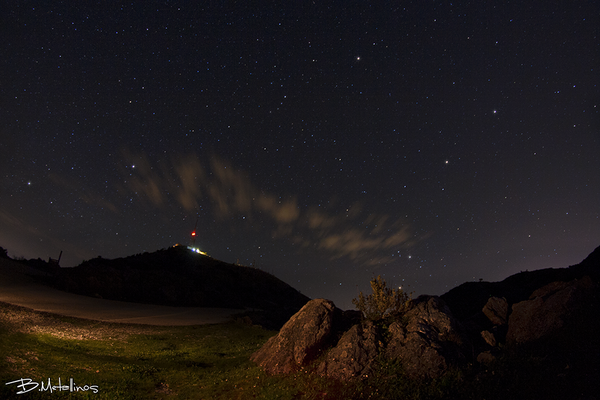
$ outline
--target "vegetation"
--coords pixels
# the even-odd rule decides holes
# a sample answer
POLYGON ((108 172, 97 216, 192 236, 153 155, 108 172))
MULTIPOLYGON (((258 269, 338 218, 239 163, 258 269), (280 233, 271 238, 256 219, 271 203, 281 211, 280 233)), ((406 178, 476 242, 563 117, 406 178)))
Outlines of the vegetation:
POLYGON ((370 281, 372 293, 367 296, 360 292, 358 298, 353 299, 352 302, 358 310, 362 312, 364 317, 370 320, 376 321, 390 317, 398 317, 404 314, 408 308, 411 297, 400 288, 396 289, 388 288, 386 282, 379 276, 370 281))

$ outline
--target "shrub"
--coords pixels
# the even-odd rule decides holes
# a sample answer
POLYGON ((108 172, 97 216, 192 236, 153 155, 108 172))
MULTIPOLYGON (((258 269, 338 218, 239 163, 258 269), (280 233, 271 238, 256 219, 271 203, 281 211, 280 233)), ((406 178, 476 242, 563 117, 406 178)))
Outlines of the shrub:
POLYGON ((367 296, 360 292, 358 298, 353 299, 352 302, 365 318, 375 321, 391 317, 399 317, 407 311, 410 300, 410 296, 400 288, 396 289, 388 288, 385 281, 379 276, 371 280, 370 283, 373 293, 367 296))

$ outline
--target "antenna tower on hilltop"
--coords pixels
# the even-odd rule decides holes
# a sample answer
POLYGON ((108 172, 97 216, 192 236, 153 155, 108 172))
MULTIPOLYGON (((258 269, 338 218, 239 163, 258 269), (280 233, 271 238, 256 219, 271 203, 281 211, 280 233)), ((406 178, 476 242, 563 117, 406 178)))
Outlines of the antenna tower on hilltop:
POLYGON ((191 234, 192 238, 192 247, 195 248, 196 233, 198 221, 198 215, 197 217, 194 229, 191 234))

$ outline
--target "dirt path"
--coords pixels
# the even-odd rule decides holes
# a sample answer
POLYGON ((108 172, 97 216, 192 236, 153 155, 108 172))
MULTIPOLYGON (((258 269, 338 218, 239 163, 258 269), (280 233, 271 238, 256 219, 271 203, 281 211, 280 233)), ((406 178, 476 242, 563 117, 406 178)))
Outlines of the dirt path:
POLYGON ((63 292, 37 283, 34 277, 43 273, 35 269, 10 260, 0 260, 0 301, 40 311, 99 321, 169 326, 182 325, 196 325, 222 323, 232 320, 233 316, 244 311, 236 309, 189 307, 176 307, 142 304, 100 299, 63 292))

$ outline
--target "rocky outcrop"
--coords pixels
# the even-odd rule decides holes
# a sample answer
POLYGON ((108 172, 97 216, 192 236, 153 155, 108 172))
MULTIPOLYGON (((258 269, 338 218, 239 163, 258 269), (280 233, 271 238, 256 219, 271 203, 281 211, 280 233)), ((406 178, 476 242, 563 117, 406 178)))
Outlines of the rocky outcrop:
POLYGON ((377 329, 371 321, 366 321, 363 323, 355 325, 343 335, 336 346, 328 352, 326 357, 319 367, 317 372, 339 380, 346 380, 358 377, 367 377, 371 371, 379 351, 380 344, 377 329))
POLYGON ((448 307, 438 296, 421 296, 416 300, 416 304, 403 318, 404 322, 393 322, 389 328, 390 338, 385 353, 387 359, 400 359, 406 373, 413 378, 436 378, 444 374, 450 366, 460 364, 465 359, 463 350, 464 340, 459 324, 453 317, 448 307))
POLYGON ((276 374, 293 372, 314 359, 329 343, 334 332, 334 321, 336 314, 341 313, 330 300, 316 299, 310 301, 285 324, 277 335, 270 338, 263 347, 252 355, 251 359, 269 373, 276 374))
POLYGON ((529 299, 513 305, 508 324, 507 343, 511 345, 519 345, 530 344, 550 337, 558 333, 577 313, 585 307, 592 295, 595 285, 589 277, 568 282, 554 282, 546 285, 534 291, 529 299))
POLYGON ((317 368, 318 373, 340 380, 367 377, 374 368, 379 357, 395 360, 400 360, 407 375, 416 378, 436 378, 444 374, 450 366, 458 365, 465 359, 463 349, 464 339, 460 325, 454 318, 443 300, 435 296, 422 296, 412 302, 410 310, 404 316, 401 322, 393 322, 387 329, 370 321, 362 321, 348 329, 344 327, 343 322, 356 314, 353 313, 344 318, 341 312, 329 301, 320 299, 311 301, 285 324, 279 334, 273 337, 257 352, 252 356, 252 360, 268 372, 274 374, 291 372, 308 363, 321 353, 326 353, 317 368), (331 342, 345 330, 337 344, 331 342), (383 338, 388 338, 386 345, 383 338))

